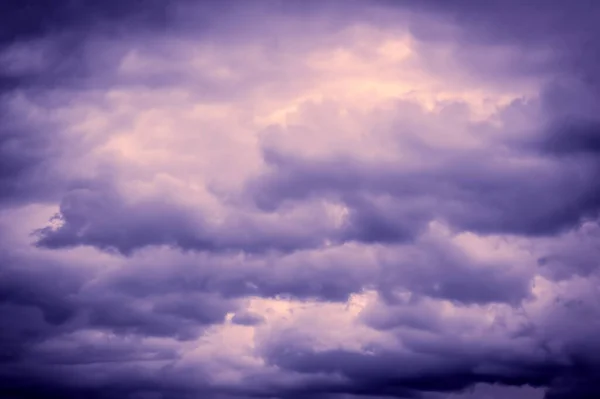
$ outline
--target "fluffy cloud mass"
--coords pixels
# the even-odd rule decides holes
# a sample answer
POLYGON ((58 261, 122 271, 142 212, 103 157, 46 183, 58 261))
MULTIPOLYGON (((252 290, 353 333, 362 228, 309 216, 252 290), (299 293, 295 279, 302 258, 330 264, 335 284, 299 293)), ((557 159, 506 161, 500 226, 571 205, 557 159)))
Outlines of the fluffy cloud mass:
POLYGON ((0 244, 0 398, 246 399, 253 398, 591 399, 600 397, 600 185, 600 53, 598 46, 600 6, 592 1, 507 0, 339 1, 80 0, 5 0, 0 13, 0 244))

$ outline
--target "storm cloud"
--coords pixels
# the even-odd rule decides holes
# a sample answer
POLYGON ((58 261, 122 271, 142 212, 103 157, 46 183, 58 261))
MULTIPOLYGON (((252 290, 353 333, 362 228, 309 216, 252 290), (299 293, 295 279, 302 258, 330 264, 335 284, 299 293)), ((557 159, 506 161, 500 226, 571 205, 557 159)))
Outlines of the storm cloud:
POLYGON ((0 15, 0 392, 1 398, 333 398, 493 398, 584 399, 600 397, 600 312, 599 287, 600 137, 599 6, 593 1, 283 1, 29 1, 4 1, 0 15))

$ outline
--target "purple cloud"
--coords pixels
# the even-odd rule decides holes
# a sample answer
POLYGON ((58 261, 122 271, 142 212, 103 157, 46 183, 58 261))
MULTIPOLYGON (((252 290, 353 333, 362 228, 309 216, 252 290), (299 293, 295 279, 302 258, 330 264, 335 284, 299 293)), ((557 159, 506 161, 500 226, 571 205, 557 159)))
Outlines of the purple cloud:
POLYGON ((600 7, 589 1, 424 1, 420 2, 260 1, 85 2, 60 0, 50 6, 43 1, 7 2, 0 18, 0 184, 0 397, 115 398, 409 398, 532 397, 552 399, 598 397, 600 310, 597 299, 600 141, 598 52, 594 46, 600 7))

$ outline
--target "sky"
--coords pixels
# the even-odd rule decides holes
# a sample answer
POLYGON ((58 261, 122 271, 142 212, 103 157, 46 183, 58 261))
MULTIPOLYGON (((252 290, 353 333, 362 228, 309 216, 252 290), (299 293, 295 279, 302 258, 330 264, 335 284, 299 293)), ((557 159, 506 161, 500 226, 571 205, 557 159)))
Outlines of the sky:
POLYGON ((596 399, 600 397, 600 140, 600 4, 594 0, 143 0, 2 0, 0 22, 0 398, 114 399, 386 399, 596 399))

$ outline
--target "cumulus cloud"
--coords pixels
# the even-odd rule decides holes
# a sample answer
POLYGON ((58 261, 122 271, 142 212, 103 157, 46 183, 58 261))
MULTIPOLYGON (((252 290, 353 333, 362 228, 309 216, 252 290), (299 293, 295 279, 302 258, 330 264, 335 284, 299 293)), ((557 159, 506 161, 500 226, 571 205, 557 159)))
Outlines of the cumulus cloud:
POLYGON ((7 2, 1 17, 0 50, 0 281, 0 397, 182 398, 495 398, 596 398, 599 369, 598 247, 600 98, 595 41, 599 8, 593 2, 513 1, 302 1, 103 1, 7 2))

